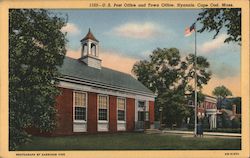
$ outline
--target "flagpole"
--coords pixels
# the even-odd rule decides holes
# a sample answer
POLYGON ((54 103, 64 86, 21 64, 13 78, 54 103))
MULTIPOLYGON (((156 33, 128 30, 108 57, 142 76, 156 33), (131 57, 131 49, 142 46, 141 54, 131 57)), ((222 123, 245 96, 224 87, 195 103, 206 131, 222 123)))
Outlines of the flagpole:
POLYGON ((194 132, 194 136, 197 136, 197 59, 196 55, 197 57, 196 46, 196 25, 194 29, 195 33, 195 54, 194 58, 195 58, 194 65, 195 75, 194 73, 195 77, 195 125, 194 132))

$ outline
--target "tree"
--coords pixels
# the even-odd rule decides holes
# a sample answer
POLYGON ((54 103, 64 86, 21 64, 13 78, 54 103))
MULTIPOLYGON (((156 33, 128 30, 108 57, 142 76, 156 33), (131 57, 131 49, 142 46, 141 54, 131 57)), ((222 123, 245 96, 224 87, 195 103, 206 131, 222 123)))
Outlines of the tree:
POLYGON ((201 32, 207 31, 212 32, 210 31, 215 31, 215 34, 213 38, 217 38, 216 37, 223 28, 226 29, 227 33, 230 36, 226 38, 224 42, 227 43, 232 42, 236 42, 239 44, 241 44, 241 9, 237 8, 219 8, 213 9, 215 8, 211 9, 202 9, 204 10, 200 13, 199 14, 199 18, 198 16, 197 21, 200 21, 202 25, 203 25, 201 29, 198 30, 198 32, 203 33, 201 32))
POLYGON ((219 86, 214 89, 212 93, 213 95, 217 97, 219 107, 220 109, 222 105, 222 101, 228 96, 232 96, 232 92, 223 85, 221 86, 219 86))
MULTIPOLYGON (((186 87, 187 94, 188 93, 193 93, 194 95, 194 89, 193 85, 192 80, 194 81, 195 75, 195 68, 194 66, 195 58, 194 54, 189 54, 185 59, 183 63, 185 63, 186 67, 185 73, 182 76, 182 82, 184 87, 186 87)), ((207 84, 210 79, 211 79, 211 71, 208 69, 210 65, 206 58, 205 58, 201 56, 197 56, 197 71, 196 69, 197 75, 197 90, 200 92, 204 84, 207 84)), ((200 94, 201 96, 201 93, 200 94)))
POLYGON ((183 118, 190 114, 190 113, 186 106, 185 107, 186 101, 186 100, 182 93, 180 93, 180 91, 173 90, 169 90, 160 95, 157 100, 157 104, 160 105, 164 105, 163 111, 164 117, 163 121, 170 127, 176 123, 178 127, 179 126, 182 124, 183 118))
MULTIPOLYGON (((169 48, 171 49, 164 48, 162 49, 158 48, 153 51, 148 60, 143 60, 138 62, 134 65, 132 70, 140 82, 142 82, 144 85, 157 94, 155 109, 155 114, 156 118, 159 117, 159 107, 163 107, 163 114, 164 122, 170 125, 171 124, 178 122, 184 118, 184 116, 188 114, 188 110, 185 105, 187 104, 186 93, 189 89, 192 93, 192 87, 190 86, 190 82, 194 77, 194 69, 192 61, 194 61, 194 55, 189 55, 182 61, 179 50, 175 48, 169 48)), ((206 84, 210 78, 211 73, 207 71, 209 64, 204 57, 197 57, 198 72, 197 70, 199 81, 198 85, 201 89, 203 84, 206 84)))
POLYGON ((9 144, 10 150, 14 150, 22 143, 26 142, 28 139, 28 135, 25 130, 27 127, 34 127, 46 132, 52 130, 55 126, 55 98, 59 93, 57 86, 58 82, 57 79, 60 75, 57 69, 58 66, 62 65, 66 50, 65 48, 66 42, 65 34, 60 31, 62 27, 66 24, 64 19, 56 16, 50 13, 46 10, 22 9, 11 9, 9 13, 9 111, 9 136, 10 142, 9 144))
POLYGON ((219 86, 214 89, 212 93, 213 95, 219 98, 223 98, 223 99, 227 97, 228 96, 232 96, 232 92, 227 88, 223 85, 221 86, 219 86))

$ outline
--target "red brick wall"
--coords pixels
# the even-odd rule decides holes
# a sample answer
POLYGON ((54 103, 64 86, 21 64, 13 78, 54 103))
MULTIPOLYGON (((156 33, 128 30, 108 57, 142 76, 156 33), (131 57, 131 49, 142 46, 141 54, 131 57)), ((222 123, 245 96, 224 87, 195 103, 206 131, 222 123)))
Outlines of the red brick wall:
MULTIPOLYGON (((64 135, 81 134, 79 133, 74 133, 73 130, 73 90, 64 88, 61 88, 62 94, 57 97, 56 99, 57 103, 56 102, 56 107, 58 111, 57 118, 57 129, 51 134, 54 135, 64 135)), ((88 99, 87 114, 87 133, 97 133, 97 121, 98 123, 97 116, 97 93, 87 92, 88 99)), ((115 96, 109 96, 109 132, 117 132, 117 97, 115 96)), ((126 131, 134 131, 135 123, 134 125, 135 115, 135 99, 131 98, 126 98, 126 131)), ((153 101, 149 101, 149 115, 150 123, 154 123, 154 103, 153 101)))
POLYGON ((109 131, 112 132, 116 132, 117 130, 117 97, 115 96, 109 96, 109 131))
POLYGON ((134 128, 135 124, 134 126, 135 114, 135 99, 131 98, 126 98, 126 130, 129 131, 134 131, 134 128))
POLYGON ((150 124, 153 124, 154 122, 154 101, 149 101, 149 116, 150 124))
POLYGON ((97 131, 97 95, 96 93, 88 92, 88 99, 87 116, 87 132, 90 133, 96 133, 97 131))
POLYGON ((61 92, 61 96, 60 94, 56 99, 57 117, 57 127, 53 134, 62 135, 68 135, 72 134, 73 130, 73 90, 70 89, 60 88, 61 92))

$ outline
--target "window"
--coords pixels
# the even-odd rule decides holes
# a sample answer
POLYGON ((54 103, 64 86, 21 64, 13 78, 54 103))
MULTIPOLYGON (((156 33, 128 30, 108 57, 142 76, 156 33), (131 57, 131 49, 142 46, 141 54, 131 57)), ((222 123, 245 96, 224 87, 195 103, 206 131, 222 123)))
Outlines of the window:
POLYGON ((145 102, 141 101, 138 101, 138 107, 143 108, 145 106, 145 102))
POLYGON ((108 96, 101 96, 100 94, 98 101, 98 120, 108 120, 108 96))
POLYGON ((118 121, 125 121, 125 99, 121 98, 118 98, 117 101, 118 115, 118 121))
POLYGON ((75 91, 74 100, 74 119, 77 120, 82 120, 86 121, 86 106, 87 102, 86 100, 87 98, 86 93, 76 92, 75 91))

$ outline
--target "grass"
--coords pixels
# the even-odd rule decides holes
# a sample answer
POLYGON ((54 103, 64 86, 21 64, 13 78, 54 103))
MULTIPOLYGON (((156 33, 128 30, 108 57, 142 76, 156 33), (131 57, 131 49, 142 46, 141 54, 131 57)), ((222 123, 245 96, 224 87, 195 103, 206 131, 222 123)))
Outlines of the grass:
POLYGON ((241 138, 205 138, 183 137, 180 135, 165 135, 155 134, 133 133, 120 133, 118 134, 107 134, 85 135, 72 136, 56 137, 32 137, 32 142, 27 143, 21 146, 18 150, 80 150, 140 150, 144 149, 149 150, 160 150, 167 149, 171 150, 180 149, 184 150, 197 149, 216 149, 220 150, 227 149, 237 150, 241 149, 241 138))

